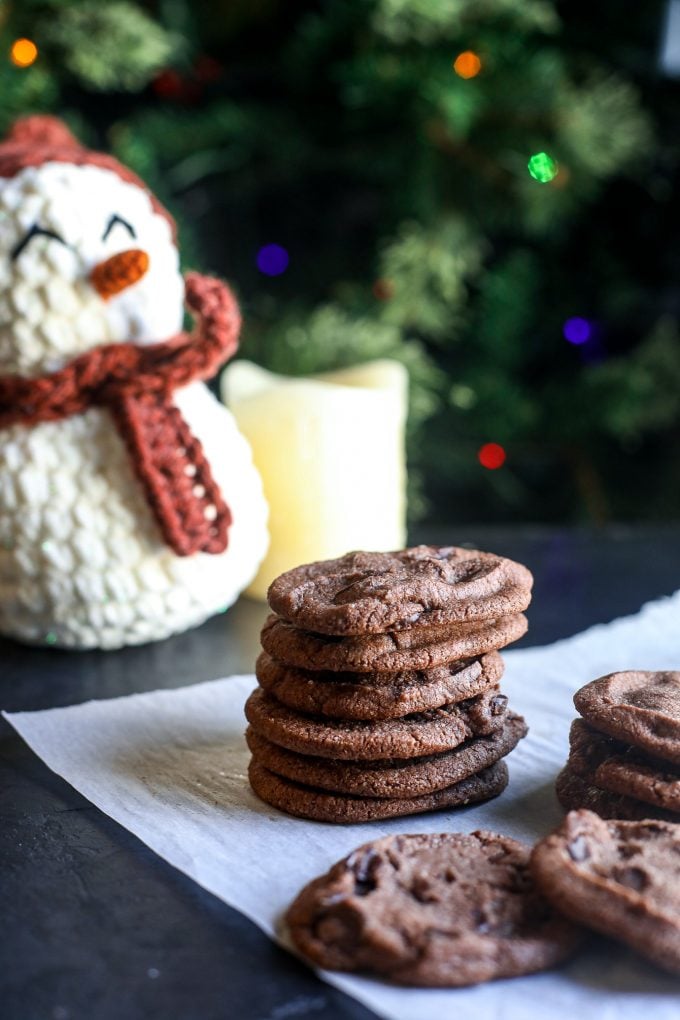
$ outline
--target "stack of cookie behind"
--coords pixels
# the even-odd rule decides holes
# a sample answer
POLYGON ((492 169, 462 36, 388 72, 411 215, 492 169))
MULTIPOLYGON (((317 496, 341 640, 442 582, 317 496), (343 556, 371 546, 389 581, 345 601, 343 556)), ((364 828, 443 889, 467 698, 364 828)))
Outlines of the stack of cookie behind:
POLYGON ((558 777, 556 786, 558 798, 565 809, 586 808, 608 819, 615 818, 631 820, 652 819, 680 822, 680 672, 652 672, 630 671, 609 674, 586 685, 575 694, 574 702, 582 717, 573 721, 570 733, 570 754, 567 764, 558 777))
POLYGON ((507 710, 507 698, 498 689, 504 666, 497 651, 526 632, 524 610, 530 602, 532 579, 525 567, 494 555, 451 547, 421 546, 394 553, 351 553, 338 559, 305 565, 279 576, 269 588, 270 615, 261 634, 263 649, 255 667, 259 685, 247 701, 247 739, 252 755, 248 776, 254 791, 262 800, 293 815, 331 822, 361 822, 467 804, 499 795, 508 783, 507 767, 502 760, 527 732, 523 718, 507 710))

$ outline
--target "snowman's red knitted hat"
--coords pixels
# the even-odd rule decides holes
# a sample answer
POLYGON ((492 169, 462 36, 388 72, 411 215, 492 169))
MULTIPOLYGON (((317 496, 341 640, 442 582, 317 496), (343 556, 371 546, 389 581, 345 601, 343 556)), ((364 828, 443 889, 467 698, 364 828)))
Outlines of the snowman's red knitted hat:
POLYGON ((92 151, 83 146, 60 119, 46 115, 33 115, 16 120, 5 139, 0 142, 0 177, 12 177, 25 168, 40 166, 49 162, 60 162, 75 165, 92 165, 111 171, 124 181, 135 185, 147 193, 155 211, 166 218, 170 225, 174 237, 176 233, 176 225, 173 218, 139 177, 109 154, 92 151))

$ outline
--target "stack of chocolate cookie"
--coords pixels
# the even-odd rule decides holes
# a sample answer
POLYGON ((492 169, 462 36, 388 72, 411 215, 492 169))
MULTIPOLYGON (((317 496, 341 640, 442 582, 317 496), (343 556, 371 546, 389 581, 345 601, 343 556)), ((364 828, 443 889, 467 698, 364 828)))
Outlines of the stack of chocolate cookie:
POLYGON ((558 798, 565 809, 587 808, 605 818, 636 820, 648 818, 680 822, 680 672, 649 672, 632 671, 609 674, 584 686, 574 695, 574 702, 582 717, 573 721, 570 733, 570 754, 567 764, 558 777, 556 787, 558 798))
POLYGON ((252 755, 248 777, 259 798, 293 815, 331 822, 359 822, 467 804, 499 795, 508 783, 507 767, 502 759, 527 732, 524 720, 507 709, 507 699, 498 686, 504 668, 498 650, 524 634, 533 578, 523 566, 493 555, 458 548, 421 546, 394 553, 356 553, 290 570, 272 582, 268 598, 273 611, 262 631, 263 651, 255 666, 259 685, 247 701, 247 739, 252 755))

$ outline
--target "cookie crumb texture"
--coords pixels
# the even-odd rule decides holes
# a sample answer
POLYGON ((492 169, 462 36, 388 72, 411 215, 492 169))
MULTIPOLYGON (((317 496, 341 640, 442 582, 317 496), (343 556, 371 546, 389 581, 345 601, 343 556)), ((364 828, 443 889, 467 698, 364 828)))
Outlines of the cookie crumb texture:
POLYGON ((295 946, 316 965, 333 970, 370 972, 401 985, 459 987, 499 978, 526 974, 552 967, 572 954, 582 937, 579 929, 558 915, 533 885, 528 866, 531 849, 510 838, 479 830, 471 834, 412 835, 387 837, 360 847, 302 890, 285 916, 295 946))
POLYGON ((503 661, 496 651, 476 659, 454 662, 429 670, 356 674, 351 672, 318 672, 287 666, 276 661, 263 650, 256 663, 256 675, 260 686, 279 702, 296 711, 348 720, 363 720, 397 718, 471 698, 498 684, 503 674, 503 661))
POLYGON ((286 572, 275 579, 268 591, 268 603, 279 616, 301 628, 318 633, 347 636, 377 633, 419 625, 432 626, 454 622, 492 619, 524 611, 530 602, 533 577, 525 567, 510 560, 476 550, 421 545, 396 552, 353 552, 336 559, 306 564, 286 572))
MULTIPOLYGON (((650 756, 633 747, 599 732, 579 718, 572 722, 570 733, 570 753, 566 772, 580 780, 582 787, 590 786, 599 791, 604 811, 596 811, 604 817, 632 820, 644 818, 664 818, 670 821, 680 821, 680 767, 650 756)), ((573 805, 569 803, 570 797, 577 797, 577 784, 564 777, 558 785, 566 801, 565 807, 589 807, 585 800, 573 805)))
POLYGON ((248 776, 253 791, 265 803, 296 817, 334 824, 355 824, 446 809, 460 808, 496 797, 502 793, 508 782, 508 771, 504 761, 499 761, 474 775, 448 786, 415 796, 395 797, 344 795, 292 781, 267 769, 255 755, 249 765, 248 776))
POLYGON ((527 631, 527 620, 524 614, 519 613, 495 620, 432 626, 423 626, 360 637, 340 637, 319 634, 303 630, 272 614, 267 619, 260 634, 263 649, 277 662, 313 671, 321 671, 369 673, 429 670, 471 658, 500 649, 522 637, 527 631))
POLYGON ((575 921, 621 941, 667 970, 680 975, 680 825, 654 820, 633 821, 604 820, 589 810, 571 811, 561 826, 534 848, 531 860, 531 870, 537 885, 554 907, 575 921))
POLYGON ((295 753, 264 738, 249 726, 246 732, 246 740, 255 760, 274 774, 297 783, 337 793, 374 798, 411 798, 444 789, 471 777, 490 767, 508 754, 527 733, 527 727, 522 717, 509 712, 506 721, 501 729, 489 735, 471 739, 450 751, 413 758, 370 761, 337 760, 295 753))
POLYGON ((401 718, 366 722, 333 720, 301 714, 287 708, 258 688, 251 693, 245 704, 246 717, 255 730, 274 743, 302 754, 341 759, 373 761, 388 758, 412 758, 450 750, 472 737, 494 733, 503 727, 507 713, 507 697, 494 688, 473 699, 401 718))
POLYGON ((680 766, 680 671, 628 671, 606 675, 580 689, 574 697, 575 706, 581 715, 594 727, 609 735, 680 766))

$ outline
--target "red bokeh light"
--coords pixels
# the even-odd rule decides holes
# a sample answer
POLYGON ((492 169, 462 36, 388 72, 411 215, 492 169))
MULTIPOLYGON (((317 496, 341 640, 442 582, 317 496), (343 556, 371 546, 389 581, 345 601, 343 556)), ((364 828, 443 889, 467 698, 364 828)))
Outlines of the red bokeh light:
POLYGON ((506 451, 500 444, 494 443, 486 443, 478 450, 478 459, 481 465, 487 469, 492 470, 500 468, 506 460, 506 451))
POLYGON ((159 73, 153 81, 152 88, 157 95, 165 99, 176 99, 182 97, 184 86, 183 80, 179 73, 172 69, 168 69, 159 73))

